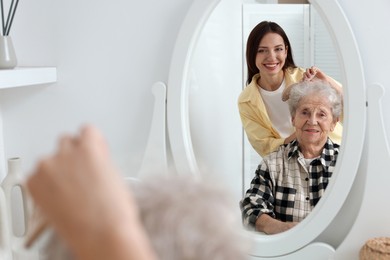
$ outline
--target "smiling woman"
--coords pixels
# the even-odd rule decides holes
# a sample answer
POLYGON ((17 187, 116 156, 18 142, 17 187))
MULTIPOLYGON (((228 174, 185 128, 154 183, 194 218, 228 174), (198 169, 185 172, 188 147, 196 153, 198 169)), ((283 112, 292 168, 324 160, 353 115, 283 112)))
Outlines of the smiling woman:
POLYGON ((266 234, 274 234, 283 232, 293 227, 308 216, 323 195, 333 173, 339 153, 339 145, 331 141, 328 136, 334 129, 340 117, 342 105, 341 97, 330 84, 320 81, 306 81, 292 85, 288 102, 293 124, 296 130, 296 138, 286 145, 282 145, 275 151, 264 157, 256 172, 249 189, 240 204, 242 212, 244 224, 266 234))
MULTIPOLYGON (((238 98, 238 104, 241 120, 248 139, 252 146, 260 156, 264 156, 275 150, 282 144, 286 144, 295 139, 296 137, 295 131, 287 105, 282 99, 282 95, 285 89, 287 90, 291 84, 305 80, 321 79, 327 81, 341 92, 340 84, 330 77, 326 75, 316 67, 311 67, 306 70, 296 65, 293 56, 292 46, 285 32, 277 23, 269 21, 263 21, 256 25, 249 35, 246 47, 246 59, 248 75, 247 80, 247 85, 238 98)), ((332 140, 339 144, 341 143, 342 128, 341 125, 337 125, 337 129, 331 135, 332 140)))
MULTIPOLYGON (((236 101, 244 83, 243 56, 243 35, 248 35, 242 31, 243 13, 243 3, 239 1, 225 0, 195 0, 184 22, 177 39, 171 62, 167 98, 167 120, 170 145, 175 166, 179 173, 190 172, 197 175, 207 172, 216 172, 236 193, 238 202, 242 197, 246 177, 252 179, 254 171, 247 171, 245 142, 237 109, 236 101)), ((253 238, 255 245, 249 253, 253 259, 273 258, 292 259, 309 259, 311 254, 331 257, 336 247, 342 242, 353 222, 355 209, 338 214, 343 210, 349 193, 352 189, 362 151, 365 127, 365 93, 363 73, 360 57, 352 31, 342 10, 336 0, 316 0, 311 2, 317 11, 331 37, 329 41, 335 45, 333 52, 336 56, 341 68, 339 78, 332 73, 328 73, 343 84, 344 98, 343 142, 333 174, 324 194, 310 214, 298 226, 279 234, 265 236, 254 232, 248 234, 253 238)), ((257 156, 256 163, 261 162, 257 156)), ((283 13, 284 18, 289 14, 283 13)), ((328 42, 323 39, 319 41, 328 42)))

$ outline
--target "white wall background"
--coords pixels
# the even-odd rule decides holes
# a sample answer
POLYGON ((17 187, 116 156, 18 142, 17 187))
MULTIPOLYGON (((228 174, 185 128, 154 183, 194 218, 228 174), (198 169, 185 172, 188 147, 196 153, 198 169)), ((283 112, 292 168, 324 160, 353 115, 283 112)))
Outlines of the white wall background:
MULTIPOLYGON (((387 73, 390 69, 389 61, 390 57, 387 47, 390 43, 390 35, 384 31, 385 26, 390 8, 390 2, 385 0, 363 1, 355 1, 339 0, 340 4, 344 10, 350 22, 356 38, 360 51, 365 73, 364 72, 367 88, 371 88, 373 83, 379 83, 385 88, 385 93, 382 99, 382 109, 387 139, 382 141, 389 147, 390 129, 390 116, 388 112, 390 104, 390 88, 387 73)), ((378 150, 374 148, 367 151, 365 159, 370 158, 368 172, 357 172, 361 175, 365 175, 366 178, 365 187, 359 192, 364 194, 363 202, 354 225, 347 237, 336 252, 336 259, 358 259, 360 249, 368 239, 383 236, 390 237, 390 231, 389 218, 390 212, 389 195, 387 191, 390 180, 390 176, 387 165, 389 161, 389 156, 383 161, 382 157, 386 158, 383 154, 377 154, 378 150)), ((367 123, 367 129, 376 135, 380 129, 377 129, 367 123)))
POLYGON ((0 91, 0 102, 4 118, 5 152, 7 157, 22 156, 25 171, 29 172, 37 159, 54 149, 59 135, 64 132, 74 133, 84 123, 88 122, 97 125, 107 137, 115 159, 127 175, 134 175, 138 169, 144 152, 152 115, 154 99, 150 91, 152 84, 157 81, 167 82, 171 54, 179 28, 192 0, 134 1, 116 0, 112 1, 72 0, 63 1, 44 0, 20 1, 11 32, 18 59, 18 66, 56 66, 58 73, 58 83, 52 84, 5 90, 0 91))
POLYGON ((346 0, 339 0, 340 4, 349 20, 353 31, 357 40, 361 55, 365 72, 366 83, 369 85, 373 83, 380 83, 385 87, 386 91, 383 101, 384 120, 386 127, 388 139, 390 138, 390 114, 385 111, 390 111, 390 87, 387 73, 390 69, 390 63, 388 62, 390 58, 390 52, 387 50, 390 43, 390 34, 386 32, 385 27, 386 22, 389 20, 388 13, 390 9, 390 2, 386 0, 381 0, 365 1, 361 0, 353 2, 346 0))
MULTIPOLYGON (((135 175, 140 165, 146 142, 151 121, 153 100, 150 88, 155 81, 167 81, 171 54, 180 25, 189 7, 194 0, 135 1, 116 0, 108 2, 87 0, 81 1, 69 0, 65 1, 37 0, 35 1, 21 1, 11 32, 20 66, 55 66, 58 70, 58 83, 0 91, 0 102, 4 119, 5 151, 7 157, 19 156, 23 158, 25 171, 29 172, 38 158, 54 149, 58 135, 64 131, 74 133, 82 123, 89 122, 98 126, 107 137, 115 159, 127 175, 135 175)), ((382 83, 387 92, 383 100, 383 111, 390 111, 390 87, 388 82, 390 34, 385 30, 390 4, 389 0, 354 1, 338 0, 350 21, 359 46, 365 71, 366 82, 370 84, 376 82, 382 83)), ((218 158, 217 146, 208 151, 198 145, 199 156, 211 160, 218 158), (212 157, 206 157, 216 150, 212 157)), ((390 205, 380 200, 373 203, 373 207, 381 210, 380 215, 390 216, 390 205)), ((375 227, 389 224, 377 222, 375 214, 367 213, 372 215, 371 221, 366 224, 375 227)), ((388 138, 390 131, 390 114, 384 113, 388 138)), ((389 170, 387 166, 382 172, 367 172, 370 179, 389 170)), ((224 161, 225 168, 229 168, 231 161, 224 161)), ((234 174, 234 170, 226 171, 226 175, 234 174)), ((368 187, 367 193, 374 191, 374 187, 368 187)), ((390 174, 387 175, 387 184, 390 183, 390 174)), ((223 134, 223 129, 219 129, 218 134, 223 134)), ((199 131, 197 139, 203 135, 199 131)))

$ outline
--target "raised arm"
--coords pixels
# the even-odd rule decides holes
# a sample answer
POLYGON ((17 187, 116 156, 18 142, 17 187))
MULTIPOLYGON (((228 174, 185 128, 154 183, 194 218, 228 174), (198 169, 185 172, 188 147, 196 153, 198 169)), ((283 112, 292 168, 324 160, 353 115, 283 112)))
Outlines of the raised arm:
POLYGON ((57 152, 39 162, 35 170, 27 180, 26 185, 33 200, 43 214, 49 224, 66 243, 77 259, 89 259, 100 260, 113 259, 122 260, 141 259, 154 260, 156 257, 138 217, 138 208, 132 196, 113 163, 110 157, 105 140, 97 129, 89 126, 83 128, 78 136, 65 136, 61 138, 57 152))
POLYGON ((334 79, 331 77, 327 75, 318 68, 314 66, 311 67, 306 69, 306 72, 305 72, 302 80, 304 81, 306 80, 310 81, 317 80, 322 80, 327 81, 343 98, 343 92, 342 85, 334 79))

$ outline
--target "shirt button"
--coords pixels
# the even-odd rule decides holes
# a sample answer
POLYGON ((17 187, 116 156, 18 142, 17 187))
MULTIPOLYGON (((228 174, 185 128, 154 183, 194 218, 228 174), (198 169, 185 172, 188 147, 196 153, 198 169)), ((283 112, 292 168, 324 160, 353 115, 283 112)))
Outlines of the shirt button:
POLYGON ((307 202, 309 199, 309 197, 306 197, 307 202))
POLYGON ((306 176, 305 181, 309 181, 309 178, 307 177, 306 176))

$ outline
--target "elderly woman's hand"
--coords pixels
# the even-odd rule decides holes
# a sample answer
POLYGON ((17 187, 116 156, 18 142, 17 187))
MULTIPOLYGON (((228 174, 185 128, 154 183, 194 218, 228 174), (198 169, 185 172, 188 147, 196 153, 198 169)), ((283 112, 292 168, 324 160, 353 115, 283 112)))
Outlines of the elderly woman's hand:
POLYGON ((299 223, 297 222, 283 222, 279 220, 275 219, 270 216, 266 214, 263 214, 259 216, 259 217, 256 221, 256 222, 255 226, 257 231, 262 232, 263 232, 270 235, 273 234, 277 234, 288 230, 294 227, 299 223))
POLYGON ((148 239, 138 218, 138 208, 129 190, 112 161, 104 138, 96 128, 89 126, 83 128, 78 136, 65 136, 61 138, 57 152, 53 155, 42 160, 37 166, 34 172, 27 180, 26 185, 31 196, 37 206, 46 217, 47 221, 67 244, 78 259, 154 259, 154 255, 148 243, 148 239))

